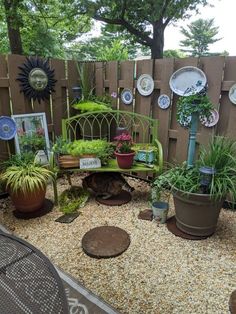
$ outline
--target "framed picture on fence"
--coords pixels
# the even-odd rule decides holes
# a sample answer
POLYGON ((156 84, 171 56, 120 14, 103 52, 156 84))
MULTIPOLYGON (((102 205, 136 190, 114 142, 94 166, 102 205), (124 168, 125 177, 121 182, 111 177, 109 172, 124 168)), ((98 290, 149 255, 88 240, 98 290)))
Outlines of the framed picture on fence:
POLYGON ((12 119, 16 122, 17 130, 15 138, 15 142, 16 152, 20 154, 26 152, 33 152, 35 155, 40 154, 44 154, 49 161, 50 152, 50 148, 48 132, 47 126, 46 117, 45 113, 34 113, 30 114, 26 114, 12 115, 12 119))

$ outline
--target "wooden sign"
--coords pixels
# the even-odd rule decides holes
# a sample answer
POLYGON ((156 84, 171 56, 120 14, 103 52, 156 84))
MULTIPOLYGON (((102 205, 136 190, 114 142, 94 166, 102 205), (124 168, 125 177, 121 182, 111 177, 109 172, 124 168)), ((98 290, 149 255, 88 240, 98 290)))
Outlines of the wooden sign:
POLYGON ((101 160, 98 158, 81 158, 80 161, 80 168, 83 169, 100 168, 101 168, 101 160))

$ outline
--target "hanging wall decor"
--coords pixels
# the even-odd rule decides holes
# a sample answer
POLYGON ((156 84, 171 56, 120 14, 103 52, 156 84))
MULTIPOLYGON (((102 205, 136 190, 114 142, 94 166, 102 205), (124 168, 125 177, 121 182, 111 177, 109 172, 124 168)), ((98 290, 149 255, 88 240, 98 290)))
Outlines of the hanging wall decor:
POLYGON ((165 109, 169 108, 170 104, 170 99, 168 95, 163 94, 159 96, 158 99, 158 105, 161 109, 165 109))
POLYGON ((40 103, 41 100, 49 99, 51 92, 54 92, 54 88, 56 81, 54 78, 54 71, 50 67, 48 59, 44 60, 40 58, 36 57, 29 57, 31 58, 26 58, 26 60, 22 66, 19 66, 20 72, 18 75, 17 80, 20 81, 20 91, 24 93, 27 98, 35 100, 37 99, 40 103))
POLYGON ((142 96, 150 96, 154 89, 154 82, 152 76, 151 76, 148 74, 143 74, 138 78, 137 83, 137 88, 139 92, 142 96))
POLYGON ((16 133, 16 125, 14 120, 7 116, 0 116, 0 139, 3 140, 9 140, 14 138, 16 133))
POLYGON ((230 101, 234 104, 236 104, 236 84, 233 84, 230 89, 229 92, 229 97, 230 101))
POLYGON ((129 89, 124 89, 121 94, 121 100, 122 100, 124 104, 129 105, 132 103, 133 99, 132 91, 129 89))

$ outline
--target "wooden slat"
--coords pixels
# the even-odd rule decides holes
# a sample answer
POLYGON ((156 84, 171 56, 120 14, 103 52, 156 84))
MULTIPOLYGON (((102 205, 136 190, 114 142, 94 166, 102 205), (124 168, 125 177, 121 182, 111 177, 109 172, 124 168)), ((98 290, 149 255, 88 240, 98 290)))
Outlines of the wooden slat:
POLYGON ((158 133, 158 137, 163 147, 164 160, 167 161, 168 159, 168 148, 169 142, 168 133, 170 121, 171 110, 171 106, 165 110, 158 108, 158 97, 164 94, 170 97, 171 101, 172 92, 169 86, 169 80, 174 68, 174 59, 161 59, 155 61, 154 78, 156 82, 160 82, 160 90, 155 95, 153 103, 153 118, 158 119, 159 123, 158 133))
MULTIPOLYGON (((151 110, 152 95, 148 96, 144 96, 140 95, 138 91, 136 89, 135 106, 135 112, 138 113, 145 115, 150 116, 151 110)), ((152 76, 153 76, 153 60, 144 60, 140 61, 137 61, 137 74, 136 78, 138 79, 142 74, 148 74, 152 76)))
MULTIPOLYGON (((109 90, 108 94, 110 97, 113 92, 117 94, 118 96, 118 62, 116 61, 111 61, 107 63, 107 69, 106 74, 107 72, 106 79, 107 79, 109 83, 108 88, 109 86, 109 90)), ((112 107, 113 109, 117 109, 117 98, 113 98, 112 101, 112 107)))
POLYGON ((95 89, 96 95, 103 95, 104 93, 104 66, 102 62, 96 62, 95 65, 95 89))
POLYGON ((20 92, 20 90, 19 81, 16 81, 17 78, 20 72, 19 66, 21 66, 25 63, 26 59, 24 56, 16 55, 8 55, 8 64, 9 78, 9 82, 11 93, 11 97, 13 110, 13 114, 19 114, 32 113, 33 111, 30 99, 29 99, 25 97, 24 96, 23 92, 20 92))
MULTIPOLYGON (((61 86, 59 85, 61 84, 56 84, 55 88, 55 92, 52 95, 52 107, 53 117, 54 131, 56 136, 57 136, 61 135, 61 121, 62 119, 67 117, 67 105, 66 88, 61 86)), ((60 81, 61 79, 65 79, 66 75, 65 70, 65 62, 62 60, 58 60, 55 59, 51 60, 51 67, 56 70, 55 71, 55 80, 60 81)), ((46 121, 51 124, 51 121, 46 121)))
MULTIPOLYGON (((172 105, 171 125, 170 128, 178 131, 178 137, 176 142, 172 142, 171 144, 173 145, 176 143, 176 148, 171 148, 172 152, 176 153, 175 157, 170 154, 168 157, 168 160, 171 161, 175 160, 178 163, 180 163, 187 159, 188 144, 189 134, 189 130, 182 127, 181 127, 177 121, 176 116, 176 105, 178 97, 174 94, 172 105)), ((193 66, 197 67, 198 63, 198 59, 196 58, 188 58, 184 59, 175 59, 174 70, 175 71, 185 66, 193 66)))
POLYGON ((74 99, 74 97, 72 89, 74 87, 81 87, 81 84, 77 67, 76 63, 77 62, 73 60, 69 60, 68 62, 67 60, 68 81, 68 87, 69 105, 69 109, 68 116, 72 116, 77 114, 79 112, 73 108, 72 108, 71 104, 73 103, 74 99))
MULTIPOLYGON (((236 136, 236 105, 234 104, 229 100, 228 91, 224 91, 226 92, 222 92, 220 103, 220 117, 219 121, 217 125, 217 134, 227 136, 235 140, 236 136)), ((224 77, 224 81, 230 81, 233 83, 232 84, 229 88, 236 82, 236 57, 226 57, 225 62, 224 77)))
MULTIPOLYGON (((9 79, 7 78, 0 78, 0 87, 7 87, 8 89, 9 85, 9 79)), ((1 55, 0 57, 1 59, 1 55)))
MULTIPOLYGON (((7 86, 1 86, 0 84, 0 116, 10 116, 11 114, 10 107, 10 103, 9 90, 7 86)), ((8 73, 7 71, 7 67, 6 56, 2 55, 0 55, 0 76, 2 81, 7 80, 8 73)), ((0 140, 0 161, 8 158, 8 154, 7 143, 8 142, 0 140)))
MULTIPOLYGON (((224 69, 225 57, 202 57, 204 58, 200 58, 200 66, 206 75, 207 78, 208 88, 207 94, 217 110, 219 110, 219 104, 221 95, 222 75, 224 69)), ((210 140, 215 133, 216 129, 217 126, 210 128, 205 127, 200 124, 202 123, 199 123, 199 127, 198 131, 200 134, 200 140, 199 144, 204 145, 204 146, 208 144, 210 140)))
MULTIPOLYGON (((134 70, 135 62, 133 61, 122 61, 120 64, 120 76, 119 87, 121 87, 120 90, 120 95, 124 88, 130 89, 132 92, 133 94, 134 84, 134 70), (122 81, 122 85, 121 83, 122 81)), ((129 105, 125 105, 120 98, 120 102, 119 106, 120 110, 131 111, 132 113, 133 109, 133 103, 129 105)))

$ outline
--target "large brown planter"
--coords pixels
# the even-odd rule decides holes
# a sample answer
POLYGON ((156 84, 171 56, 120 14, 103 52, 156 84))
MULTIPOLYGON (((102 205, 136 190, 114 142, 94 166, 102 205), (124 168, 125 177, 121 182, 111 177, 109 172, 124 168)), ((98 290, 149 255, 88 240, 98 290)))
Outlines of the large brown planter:
POLYGON ((176 216, 176 224, 178 228, 184 232, 192 235, 201 236, 208 236, 214 233, 216 228, 219 215, 224 200, 215 201, 210 198, 209 194, 203 194, 185 193, 179 190, 175 190, 173 193, 174 201, 176 216))
POLYGON ((43 189, 36 190, 32 192, 28 192, 25 194, 21 192, 13 193, 10 191, 9 193, 12 201, 15 207, 18 211, 26 213, 31 212, 33 212, 42 208, 44 203, 46 191, 46 187, 43 189))

